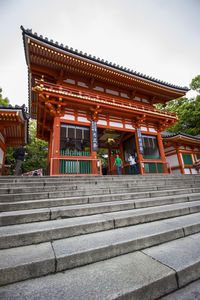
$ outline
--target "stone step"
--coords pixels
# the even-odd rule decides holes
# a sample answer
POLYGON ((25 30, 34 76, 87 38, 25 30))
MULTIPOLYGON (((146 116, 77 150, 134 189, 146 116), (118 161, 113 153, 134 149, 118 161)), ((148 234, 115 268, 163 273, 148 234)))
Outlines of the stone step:
POLYGON ((160 300, 199 300, 200 298, 200 279, 191 283, 186 286, 171 293, 166 296, 161 297, 160 300))
POLYGON ((64 219, 47 221, 29 223, 25 224, 2 226, 0 229, 0 248, 3 249, 40 243, 74 236, 83 235, 89 233, 108 230, 128 226, 160 220, 185 215, 196 213, 200 211, 200 201, 192 201, 188 202, 147 208, 136 209, 125 211, 107 213, 90 216, 76 217, 68 219, 64 219))
MULTIPOLYGON (((74 183, 66 182, 68 183, 62 182, 54 182, 46 183, 36 182, 32 182, 27 185, 23 184, 17 184, 17 185, 13 183, 12 185, 4 184, 0 185, 0 196, 3 194, 10 194, 40 192, 56 191, 60 190, 75 191, 75 193, 78 189, 78 192, 87 190, 87 191, 95 189, 109 188, 110 189, 116 190, 116 188, 119 188, 119 182, 113 181, 109 182, 109 181, 100 182, 94 181, 96 182, 88 184, 87 182, 74 183)), ((159 182, 155 181, 145 181, 145 185, 142 180, 129 180, 120 182, 120 187, 125 189, 126 188, 134 188, 138 187, 141 188, 148 187, 152 188, 153 187, 157 187, 162 189, 166 187, 167 188, 179 187, 193 187, 197 185, 196 181, 185 180, 178 183, 173 181, 163 181, 159 180, 159 182)))
MULTIPOLYGON (((48 199, 34 200, 19 201, 15 202, 0 203, 0 212, 14 211, 21 210, 47 208, 62 206, 78 205, 90 203, 102 203, 112 201, 125 201, 130 199, 130 201, 135 200, 136 206, 138 208, 137 199, 140 203, 141 207, 152 206, 150 201, 156 201, 156 199, 154 200, 150 193, 141 193, 139 194, 123 194, 111 196, 109 195, 104 195, 104 197, 89 197, 85 196, 81 197, 72 197, 48 199), (143 201, 140 201, 143 197, 143 201)), ((171 199, 176 199, 177 197, 178 202, 181 196, 183 201, 200 200, 200 193, 195 193, 185 194, 185 190, 184 193, 177 195, 172 193, 172 196, 164 196, 159 197, 160 193, 157 198, 161 198, 161 205, 163 197, 171 199)))
MULTIPOLYGON (((188 194, 172 196, 167 196, 161 197, 130 200, 117 201, 98 203, 87 203, 80 205, 57 206, 50 208, 49 202, 46 203, 47 207, 45 208, 25 209, 26 210, 0 212, 0 226, 35 222, 49 220, 53 220, 63 218, 67 218, 98 214, 126 210, 134 209, 157 206, 179 203, 197 200, 200 200, 200 193, 194 194, 188 194)), ((58 202, 59 205, 61 201, 54 200, 54 206, 58 202)), ((10 203, 8 208, 12 208, 12 203, 10 203)), ((38 202, 34 201, 35 206, 38 202)), ((27 203, 25 201, 25 206, 27 203)))
MULTIPOLYGON (((180 287, 192 281, 200 278, 200 233, 195 235, 184 237, 151 248, 122 255, 106 260, 98 262, 85 266, 50 275, 37 279, 31 279, 18 283, 14 283, 0 288, 0 297, 3 299, 15 300, 28 299, 64 299, 71 300, 78 299, 82 300, 91 299, 135 299, 139 300, 150 299, 157 299, 165 295, 175 291, 180 287)), ((53 251, 49 251, 49 245, 47 244, 42 253, 47 262, 43 267, 49 268, 48 273, 55 272, 57 265, 52 263, 53 251)), ((37 251, 35 251, 36 257, 32 258, 33 262, 36 266, 34 271, 38 270, 42 272, 44 268, 38 268, 39 260, 37 257, 37 251)), ((20 264, 26 264, 27 257, 23 257, 20 264)), ((32 273, 30 268, 27 273, 25 272, 25 278, 32 273)), ((11 277, 15 278, 19 270, 11 277)), ((41 276, 40 273, 35 276, 41 276)), ((6 278, 7 273, 3 278, 6 278)))
MULTIPOLYGON (((27 181, 25 182, 36 180, 40 181, 41 180, 49 180, 54 181, 58 180, 75 181, 87 180, 88 181, 103 180, 107 179, 112 180, 120 180, 124 178, 131 178, 135 175, 119 175, 121 176, 115 175, 111 175, 101 176, 97 175, 91 176, 80 175, 76 176, 54 176, 52 177, 48 175, 39 177, 41 176, 36 177, 32 176, 1 176, 0 181, 1 182, 6 182, 4 181, 11 182, 16 182, 27 181)), ((154 178, 158 178, 171 179, 169 178, 178 179, 186 179, 184 178, 193 179, 198 179, 199 175, 200 174, 165 174, 159 173, 161 174, 152 174, 142 175, 138 174, 137 177, 139 177, 145 180, 145 179, 154 178)))
POLYGON ((176 271, 178 284, 179 288, 184 286, 189 283, 200 278, 200 233, 187 237, 161 245, 147 249, 143 250, 145 254, 176 271))
POLYGON ((189 183, 196 184, 200 182, 200 176, 192 177, 192 175, 186 178, 183 174, 181 178, 174 178, 173 176, 163 177, 157 174, 157 177, 149 176, 142 176, 116 176, 115 177, 111 176, 102 177, 100 176, 93 179, 89 178, 84 178, 77 180, 73 180, 69 178, 65 177, 60 178, 44 177, 39 178, 35 177, 26 178, 24 181, 23 177, 17 181, 15 180, 10 181, 6 179, 2 181, 0 178, 0 188, 10 188, 24 186, 33 186, 37 183, 38 186, 49 186, 56 185, 60 186, 65 185, 67 186, 72 185, 98 185, 113 184, 117 185, 118 183, 123 184, 129 183, 143 184, 141 185, 148 184, 156 184, 159 182, 165 185, 169 184, 173 184, 189 183))
POLYGON ((186 188, 182 187, 177 189, 166 189, 164 186, 163 188, 159 186, 158 190, 156 186, 154 187, 140 187, 121 189, 120 187, 118 190, 114 189, 108 189, 110 188, 104 189, 95 190, 75 191, 70 191, 44 192, 31 193, 7 194, 0 194, 0 203, 4 203, 9 202, 7 203, 18 201, 34 200, 43 199, 48 199, 68 197, 85 196, 93 200, 93 202, 108 201, 112 201, 112 199, 120 200, 125 199, 131 199, 135 197, 157 197, 159 196, 188 193, 196 193, 200 192, 200 187, 192 187, 186 188))
POLYGON ((118 256, 170 241, 178 239, 195 233, 200 232, 200 213, 187 216, 178 217, 165 221, 157 221, 149 224, 145 224, 110 230, 103 232, 94 233, 83 236, 74 237, 51 242, 28 246, 14 248, 12 249, 0 250, 0 285, 49 274, 53 272, 57 272, 78 267, 118 256))
MULTIPOLYGON (((104 183, 92 185, 84 184, 75 185, 75 184, 71 185, 61 184, 53 184, 43 185, 36 183, 27 185, 28 187, 24 185, 19 185, 18 187, 14 186, 6 187, 0 187, 0 195, 24 193, 34 193, 41 192, 58 191, 62 190, 67 191, 72 194, 78 194, 88 192, 92 191, 95 192, 96 190, 98 194, 102 189, 110 190, 112 193, 119 189, 119 183, 115 183, 111 185, 108 181, 104 183)), ((138 191, 144 189, 144 190, 153 189, 157 190, 162 189, 172 189, 177 187, 176 183, 161 184, 161 182, 157 183, 147 183, 137 182, 129 182, 123 183, 123 181, 120 185, 120 190, 134 190, 138 191)), ((188 188, 195 187, 197 183, 191 182, 182 182, 178 184, 179 188, 187 187, 188 188)))

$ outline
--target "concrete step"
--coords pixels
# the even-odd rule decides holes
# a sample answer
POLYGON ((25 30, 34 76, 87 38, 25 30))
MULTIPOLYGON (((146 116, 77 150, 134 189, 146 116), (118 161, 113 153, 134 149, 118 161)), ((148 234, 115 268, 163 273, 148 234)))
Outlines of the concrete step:
POLYGON ((56 199, 52 201, 55 206, 51 205, 52 203, 48 201, 41 203, 46 204, 47 208, 37 208, 37 203, 39 207, 41 202, 37 201, 31 202, 35 205, 35 209, 28 209, 27 207, 27 202, 23 203, 22 207, 27 209, 23 210, 15 210, 15 202, 13 206, 11 202, 9 205, 10 210, 13 207, 14 210, 12 211, 0 212, 0 226, 35 222, 49 220, 53 220, 63 218, 68 218, 75 217, 98 214, 126 210, 134 209, 172 204, 186 202, 191 201, 200 200, 200 193, 187 194, 172 196, 165 196, 161 197, 149 198, 130 200, 117 201, 97 203, 89 203, 64 206, 60 206, 60 201, 56 199))
MULTIPOLYGON (((46 185, 41 185, 35 183, 27 186, 22 185, 17 187, 12 187, 6 188, 5 186, 0 188, 0 195, 5 194, 31 193, 42 192, 55 191, 66 190, 72 192, 82 192, 91 190, 96 190, 107 189, 115 191, 119 188, 119 183, 114 183, 110 184, 109 182, 104 182, 106 183, 96 184, 95 185, 89 184, 85 184, 81 185, 81 184, 77 185, 73 184, 74 185, 58 184, 54 185, 50 184, 46 185)), ((176 183, 161 184, 159 181, 159 185, 155 183, 149 183, 149 182, 144 185, 144 184, 140 182, 122 183, 124 182, 120 183, 120 188, 124 190, 128 188, 129 189, 134 189, 132 190, 139 188, 142 190, 142 188, 146 189, 150 188, 159 189, 171 189, 177 187, 176 183)), ((178 186, 181 188, 186 187, 190 188, 191 187, 195 187, 197 183, 189 182, 181 182, 178 186)))
MULTIPOLYGON (((60 185, 61 184, 53 185, 39 185, 33 184, 28 186, 24 186, 5 188, 0 188, 0 199, 2 198, 1 196, 16 194, 22 194, 51 192, 62 191, 67 191, 69 195, 74 196, 72 195, 89 194, 96 194, 108 192, 112 193, 116 192, 119 188, 119 183, 112 184, 112 185, 106 182, 102 184, 88 185, 89 184, 80 185, 68 185, 64 184, 60 185)), ((177 188, 177 184, 173 183, 167 184, 161 184, 159 181, 159 184, 153 183, 144 184, 140 182, 136 183, 129 183, 120 183, 120 191, 123 192, 127 191, 128 192, 135 191, 156 190, 173 189, 177 188)), ((180 188, 196 188, 196 183, 181 182, 178 186, 180 188)))
POLYGON ((77 197, 75 196, 87 197, 87 195, 89 200, 90 198, 90 202, 111 201, 114 199, 116 200, 129 199, 133 199, 139 197, 157 197, 166 195, 175 195, 187 193, 200 193, 200 187, 189 187, 184 188, 182 187, 173 189, 169 188, 169 189, 159 187, 159 190, 156 186, 154 187, 141 187, 121 189, 122 188, 114 189, 102 189, 96 190, 94 189, 82 191, 68 191, 46 192, 29 193, 9 194, 0 194, 0 204, 8 202, 24 201, 29 200, 48 199, 68 197, 77 197))
POLYGON ((179 178, 169 177, 165 177, 159 176, 155 177, 151 176, 125 176, 117 177, 119 176, 112 177, 108 176, 104 177, 99 177, 94 179, 88 178, 89 177, 79 180, 70 180, 67 178, 63 178, 63 177, 59 179, 50 177, 43 179, 45 177, 36 178, 38 177, 33 177, 26 179, 26 180, 22 178, 16 182, 15 180, 11 181, 7 180, 0 181, 0 189, 12 189, 23 187, 27 187, 27 183, 29 187, 35 187, 36 183, 38 188, 57 186, 65 186, 69 188, 70 185, 75 187, 80 186, 94 186, 94 185, 102 187, 103 186, 118 185, 120 182, 120 185, 126 185, 128 184, 133 185, 135 184, 144 186, 144 185, 154 185, 159 183, 163 185, 167 185, 174 184, 180 185, 185 183, 192 184, 196 184, 200 182, 200 177, 184 177, 184 175, 179 178))
MULTIPOLYGON (((140 203, 146 206, 151 206, 151 201, 153 201, 153 198, 160 198, 166 197, 166 199, 170 198, 180 200, 179 196, 187 201, 194 200, 200 200, 200 193, 196 193, 194 192, 189 194, 185 192, 189 190, 181 190, 183 193, 178 190, 179 195, 177 195, 177 190, 176 190, 169 194, 172 194, 168 197, 165 192, 163 197, 163 194, 159 193, 154 194, 154 197, 151 193, 147 192, 141 193, 130 193, 109 195, 99 196, 94 197, 90 196, 58 198, 50 199, 31 200, 11 202, 0 202, 0 212, 12 211, 32 209, 42 208, 46 208, 62 206, 78 205, 90 203, 101 203, 115 201, 119 201, 134 200, 137 204, 137 200, 144 198, 143 202, 140 203)), ((154 203, 157 204, 157 202, 154 203)))
MULTIPOLYGON (((3 299, 15 300, 28 299, 66 299, 71 300, 78 299, 82 300, 91 299, 135 299, 139 300, 150 299, 157 299, 165 295, 175 291, 180 287, 192 281, 200 278, 200 234, 184 237, 144 250, 122 255, 109 259, 71 270, 50 275, 37 279, 32 279, 17 283, 11 284, 0 288, 0 297, 3 299)), ((49 265, 53 255, 53 253, 46 255, 45 250, 48 252, 48 244, 43 252, 49 265)), ((53 264, 49 272, 54 272, 53 264)), ((35 261, 38 262, 36 257, 35 261)))
POLYGON ((28 180, 20 180, 16 182, 7 180, 2 181, 0 180, 0 188, 15 188, 23 186, 25 187, 29 186, 33 186, 37 183, 38 186, 52 186, 52 184, 56 186, 60 186, 64 185, 69 186, 78 185, 89 185, 87 186, 94 185, 104 185, 102 184, 117 185, 118 183, 125 184, 127 183, 132 184, 141 184, 145 183, 150 184, 155 184, 159 182, 162 184, 172 184, 176 182, 177 184, 186 183, 200 183, 200 177, 188 178, 187 177, 175 178, 171 177, 165 178, 158 176, 155 178, 151 176, 146 177, 144 176, 136 176, 125 176, 117 177, 110 178, 109 176, 96 178, 93 180, 86 178, 79 180, 69 180, 65 177, 59 178, 61 179, 56 179, 51 177, 43 179, 43 177, 38 178, 34 177, 28 180))
POLYGON ((179 288, 184 286, 189 283, 200 278, 200 234, 196 234, 179 240, 174 241, 161 245, 147 249, 143 250, 143 254, 144 253, 149 256, 176 271, 178 284, 179 288))
POLYGON ((200 279, 191 283, 186 286, 171 293, 166 296, 161 297, 160 299, 163 300, 199 300, 200 298, 200 279))
POLYGON ((199 174, 170 174, 172 175, 167 174, 163 174, 159 173, 161 174, 154 174, 142 175, 138 174, 137 176, 133 175, 122 175, 120 176, 116 175, 98 176, 100 175, 90 176, 81 175, 77 176, 52 176, 54 177, 48 176, 35 177, 23 176, 1 176, 0 180, 0 184, 2 182, 12 182, 16 183, 21 182, 28 182, 36 180, 37 181, 57 181, 61 180, 63 181, 78 182, 84 180, 88 181, 103 180, 110 180, 110 181, 114 180, 118 180, 136 177, 141 178, 141 180, 157 179, 160 178, 168 180, 173 179, 194 179, 198 180, 200 178, 199 174))
POLYGON ((53 272, 57 272, 89 264, 118 256, 124 254, 147 248, 162 243, 178 239, 195 233, 200 232, 200 213, 187 216, 178 217, 165 221, 157 221, 149 224, 145 224, 110 230, 103 232, 94 233, 83 236, 74 237, 51 242, 28 246, 14 248, 12 249, 0 250, 0 283, 1 285, 26 279, 39 276, 46 275, 53 272))
POLYGON ((128 226, 135 225, 141 223, 145 223, 168 218, 196 213, 200 211, 200 201, 193 201, 189 202, 146 208, 136 209, 125 211, 116 212, 100 214, 91 216, 77 217, 66 219, 36 222, 25 224, 2 226, 0 229, 0 247, 2 249, 40 243, 74 236, 83 235, 89 233, 108 230, 128 226))

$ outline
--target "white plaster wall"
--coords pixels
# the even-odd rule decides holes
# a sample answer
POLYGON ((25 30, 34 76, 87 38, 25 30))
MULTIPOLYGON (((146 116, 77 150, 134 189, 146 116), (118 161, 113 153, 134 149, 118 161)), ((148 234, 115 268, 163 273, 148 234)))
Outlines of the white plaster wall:
POLYGON ((158 132, 153 128, 149 128, 149 131, 152 132, 158 132))
POLYGON ((179 169, 174 169, 176 170, 172 170, 172 174, 181 174, 181 170, 179 169))
POLYGON ((190 169, 188 168, 184 168, 185 175, 186 174, 191 174, 190 171, 190 169))
POLYGON ((194 168, 192 168, 192 174, 198 174, 197 170, 194 168))
POLYGON ((63 119, 70 120, 75 120, 75 116, 71 115, 69 115, 65 114, 64 116, 59 119, 63 119))
POLYGON ((141 129, 143 131, 147 131, 147 127, 142 126, 141 129))
POLYGON ((125 128, 130 129, 134 129, 134 127, 133 126, 129 124, 125 124, 125 128))
POLYGON ((82 122, 91 123, 86 119, 88 118, 82 117, 78 117, 78 121, 82 122))
POLYGON ((100 125, 107 125, 107 121, 103 120, 98 120, 97 124, 100 125))
POLYGON ((178 159, 177 154, 173 154, 175 155, 168 156, 166 157, 166 161, 170 163, 171 167, 179 166, 179 162, 178 159))
POLYGON ((113 127, 116 127, 123 128, 123 124, 121 123, 113 122, 109 122, 109 125, 113 127))

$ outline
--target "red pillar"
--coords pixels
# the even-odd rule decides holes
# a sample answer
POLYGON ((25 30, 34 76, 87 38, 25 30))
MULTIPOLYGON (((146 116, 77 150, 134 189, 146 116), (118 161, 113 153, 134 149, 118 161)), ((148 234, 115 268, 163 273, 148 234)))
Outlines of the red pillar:
POLYGON ((164 173, 168 173, 168 169, 167 167, 165 154, 164 149, 162 138, 161 133, 162 132, 158 131, 157 138, 159 148, 161 159, 162 160, 164 173))
POLYGON ((55 158, 59 158, 60 154, 60 117, 54 117, 53 133, 52 136, 52 145, 49 147, 52 147, 51 152, 52 153, 51 158, 52 158, 51 161, 50 175, 60 174, 59 173, 59 159, 55 159, 55 158))
POLYGON ((178 158, 179 164, 181 171, 182 174, 185 174, 183 163, 181 156, 181 152, 180 154, 178 147, 176 150, 176 151, 178 158))

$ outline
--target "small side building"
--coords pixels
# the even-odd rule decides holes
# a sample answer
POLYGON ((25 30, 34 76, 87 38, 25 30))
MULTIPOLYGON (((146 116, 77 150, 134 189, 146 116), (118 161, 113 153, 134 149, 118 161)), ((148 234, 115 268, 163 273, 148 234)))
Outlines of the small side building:
POLYGON ((172 174, 200 174, 200 171, 195 169, 194 164, 200 157, 200 136, 194 136, 180 132, 174 133, 162 132, 162 136, 166 160, 171 166, 172 174))
POLYGON ((14 107, 10 105, 11 106, 0 106, 0 175, 3 175, 4 173, 5 156, 6 156, 7 147, 20 147, 23 143, 27 144, 28 134, 28 114, 27 114, 25 106, 20 107, 16 106, 14 107))

